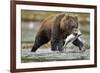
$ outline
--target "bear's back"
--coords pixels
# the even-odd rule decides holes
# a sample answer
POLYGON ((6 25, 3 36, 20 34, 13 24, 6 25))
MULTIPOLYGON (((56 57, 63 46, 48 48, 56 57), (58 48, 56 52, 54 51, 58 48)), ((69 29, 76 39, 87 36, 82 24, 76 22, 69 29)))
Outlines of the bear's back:
POLYGON ((54 17, 57 15, 53 14, 44 19, 41 23, 41 28, 44 28, 45 27, 49 29, 52 25, 54 20, 54 17))

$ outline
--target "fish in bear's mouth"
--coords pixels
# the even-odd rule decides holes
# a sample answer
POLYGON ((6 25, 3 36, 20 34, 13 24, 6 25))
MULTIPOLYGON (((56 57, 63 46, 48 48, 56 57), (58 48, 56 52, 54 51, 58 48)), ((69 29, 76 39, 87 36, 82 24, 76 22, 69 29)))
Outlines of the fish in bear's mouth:
POLYGON ((71 42, 72 42, 72 44, 80 48, 79 49, 79 50, 83 50, 83 46, 84 46, 82 39, 80 37, 82 34, 79 30, 78 33, 73 33, 71 34, 65 39, 64 48, 66 48, 67 44, 71 42))

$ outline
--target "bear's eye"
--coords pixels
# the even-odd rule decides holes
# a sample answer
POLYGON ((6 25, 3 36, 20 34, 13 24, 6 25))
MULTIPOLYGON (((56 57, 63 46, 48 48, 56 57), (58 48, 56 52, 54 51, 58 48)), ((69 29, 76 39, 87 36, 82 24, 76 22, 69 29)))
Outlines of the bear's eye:
POLYGON ((78 28, 78 23, 76 21, 72 21, 72 27, 74 28, 78 28))
POLYGON ((76 20, 72 19, 70 19, 68 23, 71 27, 73 29, 74 28, 78 28, 78 24, 76 20))
POLYGON ((77 28, 74 24, 72 27, 73 28, 77 28))
POLYGON ((72 28, 75 28, 75 26, 72 26, 72 28))
POLYGON ((76 25, 76 23, 72 21, 70 21, 70 24, 73 29, 76 25))

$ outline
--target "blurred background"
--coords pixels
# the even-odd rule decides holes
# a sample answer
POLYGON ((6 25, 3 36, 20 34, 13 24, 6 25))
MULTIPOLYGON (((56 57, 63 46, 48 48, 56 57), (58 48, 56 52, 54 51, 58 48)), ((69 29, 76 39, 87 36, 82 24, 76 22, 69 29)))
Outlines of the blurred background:
MULTIPOLYGON (((89 55, 90 43, 90 14, 88 13, 83 13, 67 12, 60 12, 56 11, 58 12, 43 11, 25 10, 21 10, 21 41, 22 57, 22 62, 33 61, 31 62, 36 61, 41 61, 41 58, 44 62, 45 61, 49 60, 45 58, 46 60, 43 59, 44 57, 36 59, 36 57, 33 58, 33 56, 30 60, 27 54, 27 49, 31 49, 34 43, 35 37, 39 28, 41 25, 40 23, 47 17, 50 15, 60 13, 65 13, 66 15, 77 16, 78 16, 80 30, 82 34, 81 38, 84 44, 84 47, 89 50, 85 53, 85 57, 82 55, 81 57, 77 58, 74 59, 89 59, 89 55)), ((49 49, 50 49, 51 45, 50 47, 50 42, 40 47, 42 49, 46 49, 44 48, 49 49)), ((67 49, 68 47, 67 51, 69 51, 71 49, 76 48, 74 45, 70 44, 68 44, 67 49)), ((76 53, 71 53, 72 55, 76 53)))

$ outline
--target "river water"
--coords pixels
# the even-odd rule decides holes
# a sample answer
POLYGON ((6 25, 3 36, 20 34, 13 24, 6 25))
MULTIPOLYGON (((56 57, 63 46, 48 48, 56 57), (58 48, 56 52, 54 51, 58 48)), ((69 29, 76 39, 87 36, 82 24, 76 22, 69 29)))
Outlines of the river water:
POLYGON ((63 61, 67 60, 65 61, 74 60, 89 60, 89 49, 85 50, 87 51, 81 52, 77 49, 78 50, 74 49, 67 49, 63 52, 52 52, 50 48, 47 49, 46 47, 45 49, 39 48, 35 53, 30 51, 32 49, 28 48, 30 49, 22 49, 22 59, 21 57, 22 62, 26 63, 27 62, 40 62, 53 61, 63 61))

